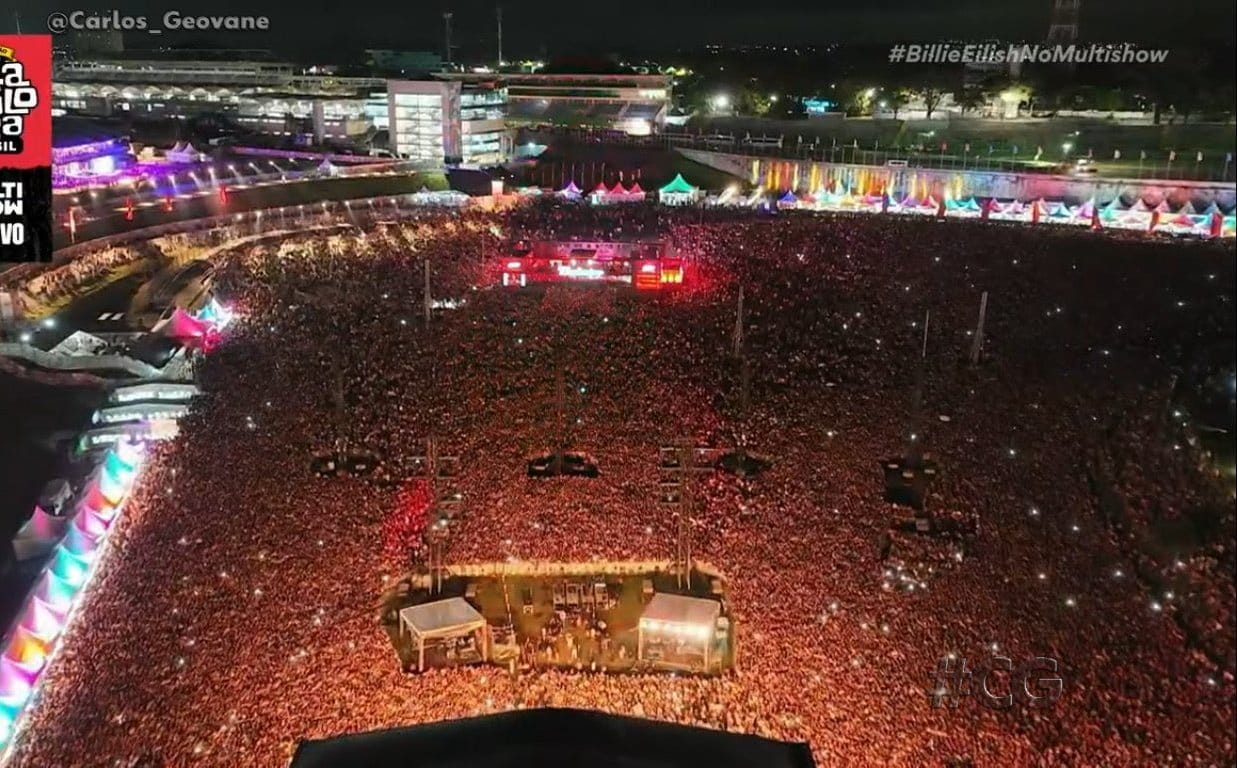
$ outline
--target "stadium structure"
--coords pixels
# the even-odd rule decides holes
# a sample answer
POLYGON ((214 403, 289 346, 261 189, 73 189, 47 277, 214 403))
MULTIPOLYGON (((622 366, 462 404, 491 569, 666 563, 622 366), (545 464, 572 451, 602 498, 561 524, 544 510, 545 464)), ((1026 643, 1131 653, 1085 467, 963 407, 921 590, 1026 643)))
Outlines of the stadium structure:
POLYGON ((396 80, 375 76, 340 76, 329 70, 301 68, 287 62, 136 59, 65 60, 57 64, 53 87, 53 108, 65 113, 97 117, 188 118, 200 115, 222 115, 249 132, 274 135, 307 135, 316 140, 357 140, 388 129, 394 92, 442 95, 451 115, 468 108, 470 98, 486 108, 487 133, 498 118, 513 126, 547 125, 618 130, 632 134, 656 133, 664 126, 673 95, 670 75, 622 74, 471 73, 443 72, 409 74, 396 80), (494 107, 502 109, 501 119, 494 116, 494 107))
MULTIPOLYGON (((512 124, 524 126, 544 125, 609 129, 635 135, 645 135, 659 131, 665 124, 672 97, 672 79, 669 75, 649 74, 581 74, 503 73, 500 77, 507 90, 509 104, 508 119, 512 124)), ((491 75, 448 73, 441 77, 478 83, 491 75)))

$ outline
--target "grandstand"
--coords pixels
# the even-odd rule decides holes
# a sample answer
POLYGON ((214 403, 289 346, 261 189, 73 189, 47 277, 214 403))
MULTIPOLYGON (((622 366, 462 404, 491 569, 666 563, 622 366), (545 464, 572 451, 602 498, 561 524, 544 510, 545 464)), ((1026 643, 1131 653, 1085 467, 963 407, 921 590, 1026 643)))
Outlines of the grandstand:
MULTIPOLYGON (((571 74, 507 73, 500 76, 507 89, 509 104, 508 121, 513 124, 534 126, 547 125, 611 129, 641 135, 659 131, 664 124, 671 100, 671 80, 669 76, 630 74, 571 74)), ((439 77, 469 81, 491 79, 495 76, 464 73, 442 73, 439 77)))

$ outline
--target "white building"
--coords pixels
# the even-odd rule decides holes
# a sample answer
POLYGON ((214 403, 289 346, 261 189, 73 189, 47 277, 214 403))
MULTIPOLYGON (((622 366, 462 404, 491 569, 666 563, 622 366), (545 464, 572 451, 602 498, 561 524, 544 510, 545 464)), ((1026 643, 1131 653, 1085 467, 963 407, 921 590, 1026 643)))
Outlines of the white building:
POLYGON ((456 81, 432 80, 389 80, 388 85, 388 124, 390 149, 398 156, 409 159, 470 167, 491 166, 504 162, 510 155, 511 139, 506 127, 506 90, 491 84, 466 84, 456 81))

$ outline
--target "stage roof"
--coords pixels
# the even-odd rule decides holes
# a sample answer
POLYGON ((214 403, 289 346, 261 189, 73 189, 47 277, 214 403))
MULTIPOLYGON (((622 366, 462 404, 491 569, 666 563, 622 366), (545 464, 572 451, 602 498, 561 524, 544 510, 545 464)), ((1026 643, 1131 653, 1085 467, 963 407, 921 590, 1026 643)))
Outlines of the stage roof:
POLYGON ((652 598, 641 616, 641 621, 649 621, 698 626, 714 626, 720 614, 721 606, 718 601, 663 593, 657 593, 652 598))
POLYGON ((62 116, 54 119, 53 124, 53 148, 60 149, 87 144, 118 139, 124 136, 122 129, 107 126, 87 118, 76 116, 62 116))
POLYGON ((410 630, 423 637, 434 637, 448 635, 476 628, 485 623, 483 616, 462 598, 457 597, 403 608, 399 613, 401 623, 410 630))
POLYGON ((368 768, 525 768, 532 765, 541 768, 764 768, 815 768, 808 745, 774 741, 752 736, 582 710, 562 709, 536 709, 508 712, 487 716, 302 742, 293 757, 291 768, 335 768, 339 766, 364 766, 368 768))

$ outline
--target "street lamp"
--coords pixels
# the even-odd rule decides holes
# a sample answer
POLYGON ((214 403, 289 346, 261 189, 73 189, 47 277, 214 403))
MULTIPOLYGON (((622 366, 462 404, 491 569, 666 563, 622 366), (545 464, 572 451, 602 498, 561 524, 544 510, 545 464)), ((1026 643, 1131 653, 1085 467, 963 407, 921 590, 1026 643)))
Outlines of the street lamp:
POLYGON ((1073 143, 1067 141, 1062 144, 1062 150, 1063 154, 1067 157, 1073 148, 1073 143))
POLYGON ((730 105, 730 100, 728 94, 720 93, 713 96, 711 100, 711 105, 715 111, 722 111, 728 109, 730 105))

